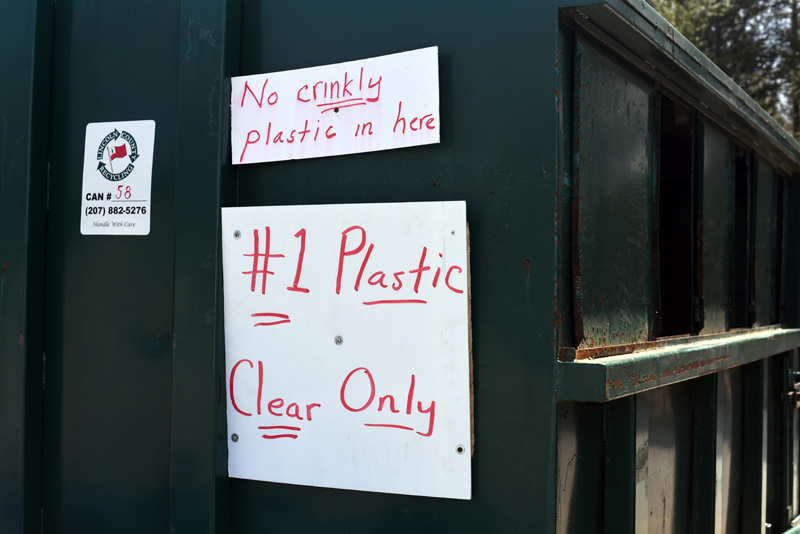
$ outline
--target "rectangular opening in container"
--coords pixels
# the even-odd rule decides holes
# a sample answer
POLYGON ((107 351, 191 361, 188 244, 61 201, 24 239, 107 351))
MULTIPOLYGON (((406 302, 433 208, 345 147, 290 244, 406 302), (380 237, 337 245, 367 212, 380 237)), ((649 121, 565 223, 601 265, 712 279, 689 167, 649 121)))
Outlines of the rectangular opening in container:
POLYGON ((733 310, 733 328, 748 328, 752 326, 754 312, 750 289, 754 270, 755 253, 752 244, 753 227, 754 222, 752 217, 753 189, 752 157, 750 153, 741 147, 737 147, 735 161, 734 198, 733 251, 733 294, 732 298, 733 310))
POLYGON ((784 184, 785 180, 782 176, 778 176, 777 183, 776 224, 776 255, 774 271, 774 287, 775 323, 783 323, 785 319, 782 309, 782 287, 783 265, 784 243, 784 184))
POLYGON ((661 337, 697 333, 695 298, 698 291, 697 282, 696 165, 695 116, 684 107, 662 96, 661 103, 658 211, 660 306, 661 337))

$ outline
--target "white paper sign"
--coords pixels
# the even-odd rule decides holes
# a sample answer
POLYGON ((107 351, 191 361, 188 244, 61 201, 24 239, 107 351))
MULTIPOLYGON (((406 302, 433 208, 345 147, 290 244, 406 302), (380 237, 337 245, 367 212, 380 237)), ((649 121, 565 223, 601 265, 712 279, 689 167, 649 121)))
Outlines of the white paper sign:
POLYGON ((86 124, 80 230, 83 235, 148 235, 150 230, 152 170, 155 128, 155 122, 151 120, 97 123, 86 124))
POLYGON ((464 202, 228 208, 222 210, 229 473, 231 477, 304 485, 461 499, 471 498, 471 452, 466 211, 464 202))
POLYGON ((406 147, 439 142, 438 47, 425 49, 351 62, 282 72, 232 78, 231 110, 232 124, 232 159, 234 164, 242 164, 329 156, 406 147))

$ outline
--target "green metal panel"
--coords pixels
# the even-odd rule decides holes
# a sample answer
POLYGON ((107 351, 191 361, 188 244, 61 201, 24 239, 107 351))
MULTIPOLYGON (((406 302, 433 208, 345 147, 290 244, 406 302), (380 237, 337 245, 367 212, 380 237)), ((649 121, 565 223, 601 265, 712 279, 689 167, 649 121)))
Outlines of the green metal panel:
POLYGON ((755 226, 755 264, 753 277, 756 309, 755 326, 772 325, 776 320, 775 294, 777 249, 777 193, 778 179, 773 168, 762 161, 757 163, 755 226))
POLYGON ((620 65, 590 44, 579 39, 576 45, 575 127, 573 133, 576 144, 573 202, 576 206, 573 223, 573 263, 576 323, 576 342, 588 347, 639 342, 655 338, 655 311, 652 288, 655 257, 653 253, 653 228, 655 169, 655 126, 657 98, 651 84, 620 65))
POLYGON ((235 187, 235 173, 230 164, 230 77, 239 65, 239 2, 213 2, 185 0, 181 3, 178 121, 178 144, 175 192, 175 274, 172 355, 172 405, 169 493, 169 527, 174 533, 226 532, 230 530, 225 414, 223 313, 221 293, 220 206, 232 203, 235 187))
POLYGON ((710 375, 692 381, 693 391, 692 400, 693 432, 691 444, 692 452, 691 514, 692 532, 703 533, 713 533, 716 519, 715 498, 716 494, 717 444, 717 375, 710 375))
POLYGON ((559 403, 558 408, 558 479, 557 492, 559 513, 557 519, 556 531, 560 534, 583 534, 598 531, 603 524, 604 504, 603 496, 605 465, 604 432, 604 405, 597 403, 559 403))
POLYGON ((558 256, 555 308, 553 312, 553 325, 557 330, 556 347, 575 346, 573 320, 573 288, 571 266, 572 211, 573 207, 572 191, 573 185, 572 161, 573 153, 573 138, 572 129, 574 118, 574 104, 573 86, 576 33, 567 26, 568 21, 562 20, 559 29, 559 46, 556 65, 559 78, 556 93, 556 104, 559 116, 559 134, 558 185, 556 213, 556 249, 558 256))
POLYGON ((742 367, 742 408, 743 412, 742 451, 742 503, 741 532, 763 533, 766 531, 767 517, 767 452, 768 412, 769 408, 767 386, 772 358, 742 367))
POLYGON ((40 528, 41 457, 41 414, 43 309, 45 196, 47 173, 46 160, 47 142, 52 6, 44 2, 0 2, 0 69, 5 81, 0 86, 0 430, 0 532, 38 532, 40 528))
POLYGON ((647 459, 648 471, 646 490, 648 517, 648 532, 690 532, 691 493, 685 490, 691 486, 693 475, 691 471, 693 425, 693 384, 687 381, 667 387, 655 389, 639 396, 647 399, 648 413, 648 455, 647 459))
POLYGON ((716 452, 717 457, 715 515, 715 532, 722 534, 728 533, 735 534, 741 531, 741 505, 740 494, 741 490, 742 432, 742 375, 741 368, 735 368, 717 374, 717 429, 716 452))
POLYGON ((473 465, 473 499, 465 502, 289 486, 238 480, 231 481, 233 531, 251 531, 266 525, 311 531, 435 531, 439 530, 551 532, 555 527, 555 432, 554 369, 556 357, 553 317, 557 261, 554 246, 558 173, 557 44, 558 14, 552 3, 513 2, 501 5, 449 1, 432 3, 419 0, 402 3, 330 2, 256 4, 244 3, 241 74, 269 72, 354 60, 435 45, 439 47, 441 144, 354 155, 244 166, 239 169, 238 194, 239 205, 269 205, 466 199, 471 241, 472 309, 476 444, 473 465))
POLYGON ((168 521, 170 426, 170 379, 172 330, 173 220, 178 50, 178 6, 139 1, 122 4, 76 1, 59 2, 55 10, 51 109, 49 206, 47 231, 46 334, 46 381, 44 398, 43 517, 45 532, 165 531, 168 521), (151 229, 149 236, 82 236, 79 227, 86 123, 149 119, 156 121, 152 186, 151 229))
POLYGON ((746 328, 752 326, 754 321, 753 288, 754 246, 754 232, 755 222, 754 218, 755 180, 753 174, 753 154, 737 147, 737 151, 733 187, 733 210, 732 237, 729 244, 731 248, 732 280, 731 300, 732 310, 730 318, 732 322, 730 326, 736 328, 746 328))
POLYGON ((780 378, 782 383, 783 415, 783 428, 782 467, 784 475, 782 479, 783 485, 781 495, 780 524, 787 528, 800 513, 800 481, 797 477, 800 473, 800 412, 794 395, 789 395, 791 391, 796 391, 797 376, 800 371, 800 352, 796 348, 786 357, 780 378))
POLYGON ((619 534, 647 531, 648 519, 647 498, 644 485, 647 481, 648 432, 647 399, 641 396, 633 396, 609 403, 604 406, 605 434, 604 527, 603 531, 607 534, 619 534))
POLYGON ((731 307, 730 302, 731 280, 729 255, 731 232, 731 198, 733 174, 733 146, 727 136, 712 124, 703 123, 701 136, 703 140, 702 159, 702 179, 703 201, 702 224, 703 264, 702 274, 703 280, 704 322, 703 334, 724 332, 729 328, 731 307))
POLYGON ((786 401, 783 397, 784 387, 783 378, 785 354, 768 359, 766 380, 767 430, 766 456, 767 468, 767 482, 766 493, 764 497, 766 508, 766 521, 779 528, 780 519, 783 515, 782 506, 783 480, 785 473, 782 464, 782 451, 784 439, 784 423, 783 410, 786 401))

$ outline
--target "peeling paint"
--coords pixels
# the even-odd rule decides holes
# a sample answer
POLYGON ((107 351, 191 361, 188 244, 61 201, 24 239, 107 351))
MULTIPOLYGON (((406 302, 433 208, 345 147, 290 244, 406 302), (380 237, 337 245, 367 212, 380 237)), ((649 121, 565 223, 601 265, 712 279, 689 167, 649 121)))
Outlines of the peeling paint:
POLYGON ((625 354, 641 350, 657 348, 660 344, 656 341, 646 341, 623 344, 619 344, 594 347, 594 338, 590 336, 589 341, 590 347, 581 347, 577 349, 573 349, 575 360, 582 360, 600 358, 625 354))
POLYGON ((212 28, 200 28, 199 33, 199 39, 206 39, 212 47, 215 47, 214 32, 216 31, 212 28))

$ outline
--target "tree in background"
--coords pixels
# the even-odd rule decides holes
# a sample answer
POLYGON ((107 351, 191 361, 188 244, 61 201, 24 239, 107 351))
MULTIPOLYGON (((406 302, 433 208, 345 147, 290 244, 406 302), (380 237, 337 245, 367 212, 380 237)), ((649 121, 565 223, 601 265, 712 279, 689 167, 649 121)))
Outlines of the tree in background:
POLYGON ((651 0, 653 7, 725 72, 775 118, 800 139, 800 40, 798 36, 798 0, 651 0))
POLYGON ((800 36, 798 32, 798 0, 782 0, 780 8, 784 17, 788 19, 788 24, 784 24, 783 31, 783 49, 784 63, 782 68, 787 74, 785 91, 789 109, 790 122, 795 138, 800 139, 800 71, 800 36))

